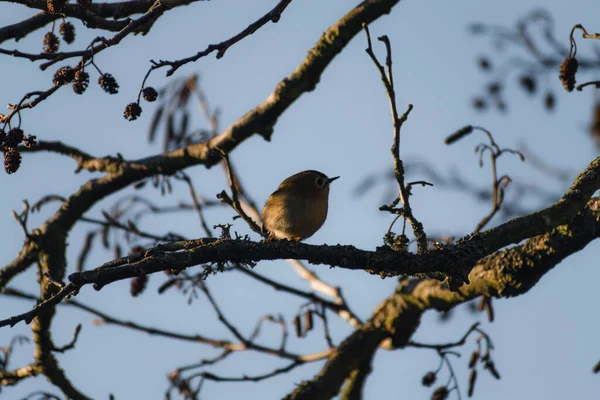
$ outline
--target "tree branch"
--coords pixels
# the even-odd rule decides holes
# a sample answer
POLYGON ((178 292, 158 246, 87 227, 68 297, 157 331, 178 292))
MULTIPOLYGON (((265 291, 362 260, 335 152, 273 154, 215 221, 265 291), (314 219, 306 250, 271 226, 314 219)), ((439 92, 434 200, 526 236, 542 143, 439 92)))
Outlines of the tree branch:
POLYGON ((600 186, 600 156, 581 174, 563 197, 553 205, 528 216, 517 218, 483 233, 462 239, 452 246, 431 250, 421 255, 380 249, 376 251, 359 250, 353 246, 317 246, 286 241, 266 242, 259 243, 246 240, 216 239, 203 239, 175 242, 157 246, 142 253, 112 261, 92 270, 74 273, 69 276, 70 284, 62 288, 60 292, 27 313, 0 321, 0 327, 31 319, 45 307, 53 306, 67 296, 78 291, 81 286, 93 283, 97 289, 116 281, 171 269, 181 270, 196 265, 213 262, 234 262, 245 263, 263 260, 284 259, 305 259, 312 263, 324 264, 349 269, 358 269, 383 276, 390 276, 440 273, 446 275, 450 290, 457 290, 461 284, 470 282, 468 276, 477 261, 507 245, 541 234, 571 220, 600 186))
POLYGON ((402 281, 394 293, 380 305, 369 321, 351 335, 341 344, 322 369, 311 381, 304 382, 285 398, 289 400, 309 399, 313 400, 328 399, 336 395, 344 381, 352 372, 373 355, 380 343, 391 349, 406 346, 419 325, 421 316, 424 311, 432 309, 444 311, 482 295, 504 298, 516 296, 527 292, 549 271, 566 257, 579 251, 590 242, 600 236, 600 198, 595 198, 568 224, 560 226, 550 232, 528 240, 522 245, 499 252, 481 261, 470 273, 470 284, 463 284, 458 291, 451 291, 438 281, 431 279, 409 279, 402 281))
MULTIPOLYGON (((341 395, 341 400, 362 400, 364 397, 363 392, 367 377, 369 376, 372 371, 372 356, 366 359, 359 367, 351 371, 346 384, 341 395)), ((373 351, 372 355, 374 355, 373 351)))
POLYGON ((155 247, 145 257, 132 259, 128 257, 113 261, 93 270, 72 274, 69 278, 74 284, 81 285, 93 283, 100 287, 115 281, 164 270, 168 266, 175 269, 182 269, 203 263, 232 261, 240 263, 289 258, 307 260, 311 263, 342 267, 348 269, 358 269, 385 276, 390 276, 441 273, 460 283, 466 282, 472 267, 479 259, 496 251, 505 246, 543 233, 571 220, 600 186, 600 156, 590 164, 561 199, 553 205, 528 216, 517 218, 482 233, 464 238, 455 245, 429 251, 421 255, 401 252, 392 252, 381 249, 374 251, 360 250, 352 246, 315 246, 284 241, 259 243, 245 240, 205 239, 176 242, 155 247))
POLYGON ((369 55, 379 72, 388 97, 393 123, 393 143, 391 149, 394 162, 394 175, 396 179, 399 191, 397 199, 401 202, 403 206, 401 215, 410 223, 417 241, 419 254, 424 253, 427 249, 427 238, 422 223, 415 218, 410 203, 410 193, 405 182, 405 174, 403 161, 400 157, 400 137, 402 125, 404 124, 413 108, 413 104, 409 104, 405 113, 399 116, 396 101, 396 96, 393 78, 392 61, 391 45, 388 37, 384 35, 377 38, 385 44, 387 54, 386 59, 386 68, 384 68, 378 60, 373 50, 370 33, 367 25, 365 23, 364 28, 366 34, 368 46, 365 51, 369 55))
MULTIPOLYGON (((76 4, 66 4, 59 14, 50 14, 47 10, 47 2, 42 0, 27 1, 13 1, 17 3, 22 3, 28 7, 41 10, 41 12, 21 22, 0 28, 0 43, 12 39, 18 40, 53 21, 66 17, 70 17, 81 20, 87 28, 118 32, 125 28, 132 21, 128 17, 134 14, 139 14, 147 12, 156 0, 140 0, 109 3, 92 3, 88 10, 76 4)), ((170 1, 162 1, 169 4, 169 8, 186 5, 202 0, 184 0, 170 1)))
POLYGON ((29 377, 33 377, 37 376, 41 372, 39 367, 34 364, 30 364, 12 371, 0 371, 0 386, 9 386, 17 384, 22 380, 29 377))
POLYGON ((216 59, 222 58, 230 47, 246 37, 253 34, 259 29, 270 21, 276 23, 279 21, 283 12, 291 2, 293 0, 280 0, 275 7, 236 35, 226 40, 216 44, 211 44, 204 50, 199 52, 193 56, 174 61, 162 61, 156 62, 152 61, 153 65, 150 70, 153 70, 165 67, 170 67, 166 76, 171 76, 177 69, 186 64, 197 60, 210 54, 215 51, 217 51, 216 59))

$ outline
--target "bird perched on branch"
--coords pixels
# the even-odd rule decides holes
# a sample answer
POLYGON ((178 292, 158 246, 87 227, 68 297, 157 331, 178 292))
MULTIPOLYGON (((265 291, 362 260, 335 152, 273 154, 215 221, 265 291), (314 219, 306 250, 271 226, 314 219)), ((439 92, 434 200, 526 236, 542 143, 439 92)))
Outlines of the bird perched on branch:
POLYGON ((276 191, 272 193, 266 202, 262 212, 263 216, 263 228, 269 232, 269 240, 277 239, 302 240, 311 236, 322 226, 326 219, 328 210, 329 185, 340 176, 329 178, 324 174, 313 170, 307 170, 288 177, 281 183, 276 191))

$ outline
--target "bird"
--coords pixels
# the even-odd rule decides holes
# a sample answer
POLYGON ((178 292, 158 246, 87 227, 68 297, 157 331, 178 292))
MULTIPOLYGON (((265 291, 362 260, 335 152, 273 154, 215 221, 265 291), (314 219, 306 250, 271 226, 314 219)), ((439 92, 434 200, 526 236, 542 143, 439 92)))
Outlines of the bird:
POLYGON ((312 170, 305 170, 287 178, 279 185, 278 189, 269 196, 262 210, 263 222, 263 229, 269 232, 268 240, 283 239, 298 241, 311 237, 323 225, 327 216, 330 183, 334 181, 340 176, 330 178, 318 171, 312 170))

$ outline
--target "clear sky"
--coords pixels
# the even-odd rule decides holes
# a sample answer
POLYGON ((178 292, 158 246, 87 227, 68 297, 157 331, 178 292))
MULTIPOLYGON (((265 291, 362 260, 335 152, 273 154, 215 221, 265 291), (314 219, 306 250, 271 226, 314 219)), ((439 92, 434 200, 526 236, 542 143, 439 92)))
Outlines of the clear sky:
MULTIPOLYGON (((473 147, 480 141, 473 136, 449 148, 442 143, 445 136, 468 123, 489 128, 501 146, 517 147, 524 143, 552 165, 571 171, 573 179, 598 153, 587 133, 594 98, 592 89, 570 95, 561 88, 557 72, 544 77, 539 84, 556 92, 558 108, 552 115, 544 109, 542 96, 529 96, 517 87, 518 74, 507 76, 508 113, 502 114, 493 109, 480 114, 471 107, 472 97, 482 92, 489 78, 477 68, 477 56, 490 53, 500 65, 519 52, 496 53, 491 39, 470 36, 467 26, 474 21, 513 27, 516 20, 542 4, 554 15, 557 37, 567 46, 570 28, 579 22, 592 31, 599 31, 600 2, 592 0, 555 1, 405 0, 370 27, 372 36, 388 35, 392 42, 397 99, 401 111, 411 102, 415 107, 403 129, 402 156, 407 162, 425 161, 444 174, 460 173, 480 188, 488 187, 489 166, 479 169, 473 147)), ((379 184, 364 196, 355 196, 355 187, 367 176, 390 170, 392 131, 386 95, 374 66, 364 51, 367 39, 359 34, 326 70, 316 90, 301 97, 278 121, 270 144, 257 136, 246 141, 231 156, 252 196, 262 204, 283 178, 306 168, 342 177, 332 186, 329 217, 323 228, 306 242, 314 244, 351 244, 364 249, 375 249, 392 219, 378 210, 395 186, 379 184)), ((427 313, 414 339, 425 343, 457 340, 478 317, 495 343, 494 360, 503 380, 497 381, 481 370, 475 399, 585 399, 600 391, 600 377, 590 371, 599 359, 597 297, 599 243, 592 243, 583 251, 565 260, 525 296, 495 302, 496 321, 490 325, 483 315, 475 317, 460 306, 449 323, 439 324, 436 313, 427 313)), ((124 105, 134 100, 150 59, 181 59, 233 35, 276 4, 274 0, 200 2, 174 10, 161 17, 147 36, 130 36, 120 45, 101 54, 96 60, 101 69, 116 76, 121 90, 116 97, 102 92, 93 76, 87 93, 79 97, 66 88, 24 115, 23 130, 44 140, 61 140, 98 156, 121 154, 131 160, 160 152, 160 144, 147 145, 147 132, 154 105, 145 104, 141 119, 130 123, 121 116, 124 105)), ((212 105, 220 107, 222 129, 269 96, 275 85, 295 68, 324 31, 358 1, 293 0, 278 24, 270 24, 231 48, 220 61, 211 56, 179 69, 176 78, 199 71, 202 85, 212 105)), ((74 385, 93 398, 148 399, 163 398, 169 370, 216 355, 210 347, 154 337, 111 326, 93 326, 92 316, 61 306, 54 321, 53 338, 58 345, 69 342, 77 322, 84 324, 76 349, 57 357, 74 385)), ((86 286, 76 299, 124 319, 187 333, 229 337, 204 298, 187 305, 187 298, 174 292, 159 296, 155 291, 164 279, 162 274, 152 278, 147 292, 134 300, 129 294, 129 281, 113 284, 98 293, 86 286)), ((73 174, 73 160, 50 154, 25 155, 20 171, 12 176, 0 174, 3 191, 0 197, 0 266, 12 261, 22 246, 22 233, 10 214, 11 209, 20 211, 23 198, 32 202, 49 193, 67 196, 96 174, 73 174)), ((281 313, 290 322, 303 302, 254 283, 237 273, 209 277, 208 284, 220 305, 246 335, 261 315, 281 313)), ((431 350, 378 351, 365 391, 365 398, 428 398, 431 390, 420 386, 421 376, 438 365, 437 357, 431 350)), ((414 189, 413 208, 428 233, 461 236, 470 232, 490 207, 467 195, 435 187, 414 189)), ((351 307, 364 319, 393 289, 397 281, 323 266, 312 267, 325 281, 342 287, 351 307)), ((312 378, 323 363, 314 363, 260 384, 206 382, 201 398, 277 399, 290 392, 300 380, 312 378)), ((0 62, 0 103, 15 103, 24 93, 50 87, 54 68, 41 73, 35 63, 3 56, 0 62)), ((268 356, 241 353, 207 371, 227 375, 262 374, 286 363, 268 356)), ((548 178, 517 158, 502 158, 499 169, 521 183, 532 183, 559 195, 568 185, 548 178)), ((194 214, 148 220, 142 228, 155 233, 174 231, 191 238, 204 235, 194 214)), ((199 193, 209 198, 227 187, 221 168, 192 167, 188 171, 199 193)), ((284 261, 258 264, 256 271, 305 290, 306 286, 284 261)), ((2 398, 17 399, 38 388, 59 393, 39 377, 2 390, 2 398)), ((309 353, 324 350, 325 342, 315 331, 307 339, 291 339, 290 350, 309 353)), ((2 26, 32 15, 35 11, 3 2, 0 20, 2 26)), ((172 196, 162 197, 156 190, 142 192, 161 205, 188 201, 186 187, 177 185, 172 196)), ((0 319, 28 310, 31 303, 0 297, 0 319)), ((68 260, 75 260, 89 225, 78 224, 69 237, 68 260)), ((466 397, 468 355, 475 345, 472 341, 455 365, 466 397)), ((19 347, 11 361, 11 369, 32 361, 32 343, 19 347)), ((11 285, 35 294, 35 273, 33 269, 15 279, 11 285)), ((21 51, 40 51, 44 29, 18 42, 21 51)), ((87 31, 75 20, 77 40, 71 48, 82 49, 99 32, 87 31)), ((12 329, 0 328, 0 345, 7 345, 13 334, 31 335, 28 325, 20 324, 12 329)), ((336 344, 352 331, 343 320, 331 323, 336 344)), ((96 248, 88 262, 89 269, 111 259, 113 254, 96 248)), ((101 203, 87 215, 101 218, 101 210, 132 191, 126 190, 101 203)), ((229 222, 233 212, 224 210, 208 213, 209 224, 229 222)), ((30 219, 31 228, 43 222, 54 210, 52 204, 30 219)), ((170 80, 156 72, 149 83, 158 88, 170 80)), ((265 330, 264 341, 279 340, 276 326, 265 330)), ((593 44, 580 42, 579 54, 593 54, 593 44)), ((191 123, 200 128, 205 122, 195 115, 191 123)), ((238 219, 234 227, 241 232, 248 231, 238 219)), ((16 48, 13 41, 1 44, 1 48, 16 48)), ((427 179, 416 172, 410 179, 427 179)), ((383 46, 375 47, 383 58, 383 46)))

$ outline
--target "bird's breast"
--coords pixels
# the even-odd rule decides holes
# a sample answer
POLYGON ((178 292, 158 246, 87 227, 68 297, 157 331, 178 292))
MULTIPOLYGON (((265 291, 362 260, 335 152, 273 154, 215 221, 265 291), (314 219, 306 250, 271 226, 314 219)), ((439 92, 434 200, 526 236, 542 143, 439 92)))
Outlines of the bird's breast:
POLYGON ((328 208, 327 203, 327 199, 309 199, 299 196, 280 196, 278 199, 269 199, 263 212, 265 226, 276 238, 297 238, 304 239, 313 235, 323 224, 327 216, 328 208))

